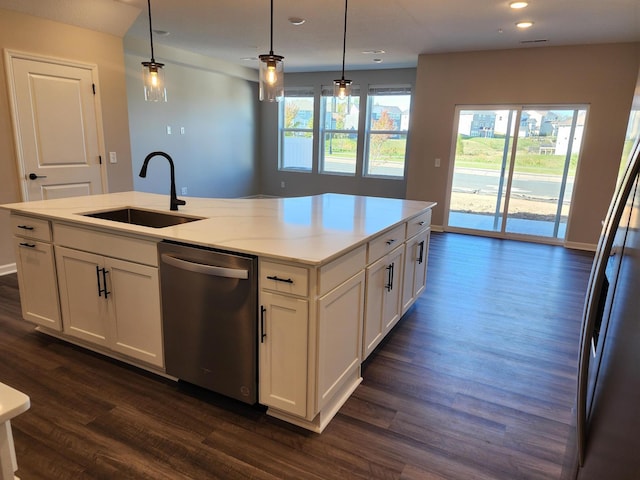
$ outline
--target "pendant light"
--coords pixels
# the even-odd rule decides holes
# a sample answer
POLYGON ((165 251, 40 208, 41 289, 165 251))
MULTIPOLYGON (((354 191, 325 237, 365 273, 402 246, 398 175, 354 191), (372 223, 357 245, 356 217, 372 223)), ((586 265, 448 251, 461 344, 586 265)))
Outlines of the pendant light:
MULTIPOLYGON (((344 30, 343 41, 342 73, 341 79, 334 80, 334 96, 336 100, 340 99, 341 100, 346 99, 348 108, 350 102, 351 88, 352 81, 344 78, 345 65, 346 45, 347 19, 347 14, 348 0, 345 0, 344 30)), ((338 102, 334 102, 335 105, 338 102)))
POLYGON ((266 100, 271 102, 280 100, 284 95, 284 65, 283 63, 284 57, 279 55, 275 55, 273 51, 273 0, 271 0, 271 7, 270 46, 270 50, 269 54, 265 54, 259 55, 260 64, 259 67, 259 97, 260 101, 266 100))
POLYGON ((147 101, 152 101, 156 102, 161 101, 167 101, 163 70, 164 64, 155 61, 154 55, 152 21, 150 0, 148 0, 149 31, 151 50, 151 60, 147 62, 142 62, 143 70, 143 76, 145 99, 147 101))

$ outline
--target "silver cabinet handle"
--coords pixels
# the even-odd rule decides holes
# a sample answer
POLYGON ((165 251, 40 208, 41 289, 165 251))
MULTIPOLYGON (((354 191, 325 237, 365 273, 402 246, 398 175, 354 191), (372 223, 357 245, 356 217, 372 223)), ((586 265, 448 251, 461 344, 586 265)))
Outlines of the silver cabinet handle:
POLYGON ((391 239, 386 242, 387 245, 391 245, 397 241, 396 239, 391 239))
POLYGON ((35 248, 37 246, 34 244, 23 242, 22 242, 18 245, 25 247, 31 248, 35 248))
POLYGON ((163 262, 174 267, 188 271, 208 275, 228 278, 245 279, 249 279, 249 272, 245 269, 235 269, 203 264, 182 259, 169 254, 161 254, 161 258, 163 262))

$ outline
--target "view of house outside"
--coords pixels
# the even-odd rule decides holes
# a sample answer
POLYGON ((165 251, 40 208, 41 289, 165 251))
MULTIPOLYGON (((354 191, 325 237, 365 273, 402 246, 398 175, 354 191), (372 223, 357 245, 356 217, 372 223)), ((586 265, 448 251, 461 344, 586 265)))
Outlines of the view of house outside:
POLYGON ((535 109, 523 108, 504 110, 459 110, 457 138, 455 149, 454 172, 450 199, 448 226, 464 228, 551 237, 564 239, 586 116, 586 107, 535 109))
MULTIPOLYGON (((395 177, 404 177, 405 160, 411 96, 407 95, 369 95, 368 99, 367 112, 363 171, 365 175, 395 177)), ((322 96, 320 134, 322 139, 319 150, 319 169, 320 173, 355 175, 358 158, 358 143, 361 108, 358 95, 354 95, 347 99, 338 99, 328 96, 322 96)), ((281 104, 280 168, 311 171, 313 167, 314 125, 314 96, 292 96, 285 98, 281 104)))

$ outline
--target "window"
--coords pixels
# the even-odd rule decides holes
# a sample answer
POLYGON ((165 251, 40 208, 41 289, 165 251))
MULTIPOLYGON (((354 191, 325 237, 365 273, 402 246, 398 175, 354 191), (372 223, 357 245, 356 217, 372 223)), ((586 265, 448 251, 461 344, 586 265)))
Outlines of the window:
POLYGON ((392 180, 404 178, 407 141, 409 125, 412 86, 406 85, 369 85, 362 93, 358 86, 352 86, 352 95, 345 99, 336 99, 333 95, 333 86, 300 87, 292 86, 285 88, 285 96, 279 104, 279 155, 278 170, 357 177, 374 177, 392 180))
POLYGON ((404 177, 407 137, 409 125, 411 96, 411 87, 407 86, 390 87, 370 86, 367 105, 367 124, 365 170, 367 176, 404 177))
POLYGON ((342 100, 337 99, 333 97, 333 87, 323 87, 321 99, 321 113, 323 120, 321 127, 320 162, 319 172, 324 173, 355 175, 357 162, 358 127, 359 117, 359 90, 355 85, 352 89, 352 96, 342 100))
POLYGON ((311 171, 313 163, 313 151, 314 137, 313 133, 314 119, 314 93, 312 88, 306 89, 286 89, 284 100, 279 103, 280 143, 280 157, 279 170, 294 170, 311 171))

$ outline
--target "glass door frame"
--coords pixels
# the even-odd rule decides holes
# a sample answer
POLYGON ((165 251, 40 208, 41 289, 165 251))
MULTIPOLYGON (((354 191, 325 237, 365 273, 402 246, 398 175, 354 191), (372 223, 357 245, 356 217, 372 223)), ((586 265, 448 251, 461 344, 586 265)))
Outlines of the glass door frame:
MULTIPOLYGON (((477 234, 475 235, 534 241, 541 243, 564 244, 568 233, 572 209, 568 210, 567 229, 563 238, 557 238, 560 225, 561 213, 569 175, 571 155, 578 154, 578 163, 582 152, 583 141, 581 141, 579 151, 573 152, 573 139, 577 125, 579 111, 585 111, 584 129, 586 132, 590 104, 506 104, 486 105, 456 105, 453 124, 447 187, 443 227, 444 231, 477 234), (520 127, 522 112, 530 110, 550 110, 573 111, 573 115, 567 149, 562 172, 562 179, 553 227, 553 236, 533 235, 507 231, 507 225, 513 177, 516 160, 520 127), (449 225, 451 200, 453 185, 458 135, 459 130, 460 112, 467 111, 508 111, 510 116, 505 143, 493 222, 495 230, 485 230, 449 225), (502 205, 502 197, 504 193, 504 205, 502 205), (500 229, 496 228, 500 221, 500 229), (505 163, 508 155, 508 165, 505 163)), ((577 183, 579 169, 576 169, 574 183, 577 183)))

